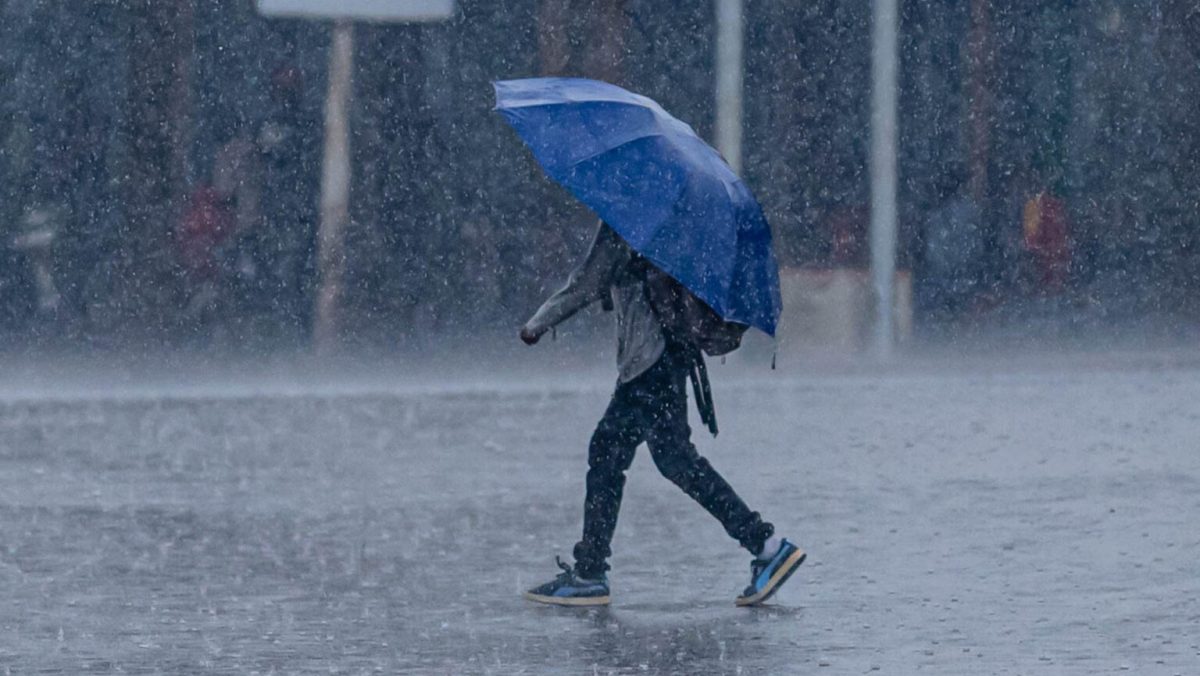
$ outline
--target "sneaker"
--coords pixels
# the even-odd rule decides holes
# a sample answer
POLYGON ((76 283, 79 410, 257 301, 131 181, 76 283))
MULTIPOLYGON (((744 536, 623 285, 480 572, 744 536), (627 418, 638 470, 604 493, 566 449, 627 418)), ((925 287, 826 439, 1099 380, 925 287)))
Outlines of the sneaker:
POLYGON ((608 581, 604 575, 594 579, 587 579, 577 576, 572 567, 562 562, 560 558, 556 556, 556 564, 564 570, 554 580, 524 592, 523 597, 528 600, 541 603, 568 606, 583 606, 608 605, 610 601, 608 581))
POLYGON ((758 605, 769 599, 806 558, 806 553, 784 538, 777 553, 769 560, 756 559, 751 563, 752 575, 750 584, 736 600, 736 606, 747 606, 758 605))

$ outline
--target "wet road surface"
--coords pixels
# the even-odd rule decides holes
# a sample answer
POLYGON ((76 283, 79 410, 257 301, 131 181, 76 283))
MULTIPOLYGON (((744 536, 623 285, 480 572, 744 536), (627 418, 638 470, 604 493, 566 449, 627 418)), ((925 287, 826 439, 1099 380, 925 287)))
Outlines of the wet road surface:
POLYGON ((1066 368, 1015 374, 973 371, 764 377, 754 384, 715 373, 720 438, 695 433, 696 444, 750 504, 809 552, 809 559, 768 607, 749 611, 732 605, 748 576, 748 558, 704 512, 658 474, 643 448, 634 464, 614 545, 612 607, 600 611, 531 606, 518 593, 556 574, 553 555, 567 555, 578 534, 587 438, 607 399, 604 380, 569 378, 521 387, 467 386, 373 392, 43 398, 0 400, 0 674, 65 673, 755 674, 760 673, 914 674, 1200 674, 1200 370, 1066 368))

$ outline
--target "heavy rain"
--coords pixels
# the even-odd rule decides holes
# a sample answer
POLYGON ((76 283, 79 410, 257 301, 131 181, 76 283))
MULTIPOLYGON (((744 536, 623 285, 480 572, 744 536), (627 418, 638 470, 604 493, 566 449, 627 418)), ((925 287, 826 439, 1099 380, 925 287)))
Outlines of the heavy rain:
POLYGON ((766 0, 0 0, 0 673, 439 674, 1200 674, 1200 453, 1200 348, 1200 8, 1192 0, 877 0, 857 2, 766 0))

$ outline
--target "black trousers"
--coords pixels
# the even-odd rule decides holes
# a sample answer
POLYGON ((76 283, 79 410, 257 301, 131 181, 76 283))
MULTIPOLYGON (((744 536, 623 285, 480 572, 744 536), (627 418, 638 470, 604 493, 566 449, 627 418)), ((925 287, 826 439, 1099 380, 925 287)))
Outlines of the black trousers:
POLYGON ((656 364, 632 381, 618 384, 611 401, 591 439, 589 450, 583 536, 574 549, 577 572, 584 577, 593 577, 609 569, 606 561, 611 554, 610 545, 616 524, 626 476, 638 446, 644 441, 661 473, 718 519, 728 534, 752 553, 757 553, 774 531, 772 524, 763 521, 758 513, 751 511, 725 480, 696 450, 690 439, 691 431, 688 424, 686 382, 691 363, 683 350, 670 346, 656 364))

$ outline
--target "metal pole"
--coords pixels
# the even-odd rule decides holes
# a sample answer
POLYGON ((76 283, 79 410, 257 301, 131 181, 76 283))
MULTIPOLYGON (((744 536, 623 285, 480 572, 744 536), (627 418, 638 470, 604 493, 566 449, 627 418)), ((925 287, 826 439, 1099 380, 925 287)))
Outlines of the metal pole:
POLYGON ((969 189, 977 205, 982 205, 987 192, 989 155, 989 109, 988 73, 990 69, 989 46, 989 8, 987 0, 972 0, 970 7, 970 27, 967 43, 969 89, 968 87, 969 104, 969 189))
POLYGON ((874 0, 872 71, 871 159, 870 164, 871 192, 871 231, 870 235, 873 282, 876 294, 876 354, 882 360, 890 359, 894 341, 894 292, 897 213, 896 199, 897 193, 897 29, 898 23, 897 0, 874 0))
POLYGON ((716 146, 735 173, 740 173, 742 161, 743 74, 744 66, 743 49, 744 33, 743 0, 716 0, 717 39, 716 62, 716 97, 717 101, 716 146))
POLYGON ((318 261, 319 287, 317 293, 314 332, 314 339, 318 351, 324 352, 336 347, 339 335, 338 307, 345 261, 343 235, 349 220, 349 196, 351 180, 349 121, 349 111, 352 89, 353 24, 347 20, 336 20, 333 28, 328 75, 328 89, 325 107, 324 153, 320 197, 320 221, 318 233, 318 261))

